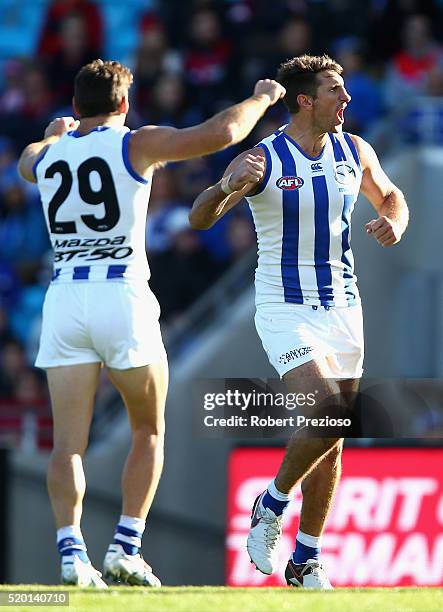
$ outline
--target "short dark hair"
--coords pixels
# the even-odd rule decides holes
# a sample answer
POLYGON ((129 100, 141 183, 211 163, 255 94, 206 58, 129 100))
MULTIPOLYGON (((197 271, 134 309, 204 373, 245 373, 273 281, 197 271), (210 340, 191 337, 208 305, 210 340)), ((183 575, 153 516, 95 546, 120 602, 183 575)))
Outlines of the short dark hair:
POLYGON ((286 88, 286 94, 283 100, 290 113, 294 114, 299 111, 299 106, 297 100, 297 96, 301 94, 309 95, 315 97, 317 92, 318 85, 317 74, 324 71, 330 70, 342 74, 343 70, 342 66, 326 54, 319 56, 313 56, 305 54, 293 58, 281 64, 278 70, 276 80, 286 88))
POLYGON ((93 117, 99 115, 112 113, 118 110, 123 98, 127 93, 133 81, 133 75, 129 69, 116 61, 105 61, 97 59, 81 68, 75 77, 74 86, 74 98, 76 106, 81 118, 86 117, 93 117))

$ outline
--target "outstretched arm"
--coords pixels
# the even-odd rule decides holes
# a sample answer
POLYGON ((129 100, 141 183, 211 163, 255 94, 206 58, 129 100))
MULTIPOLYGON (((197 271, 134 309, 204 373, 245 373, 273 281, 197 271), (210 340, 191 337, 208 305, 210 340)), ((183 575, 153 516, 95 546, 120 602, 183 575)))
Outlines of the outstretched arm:
POLYGON ((272 80, 262 80, 257 82, 253 95, 242 102, 226 109, 204 122, 193 127, 182 129, 177 129, 170 127, 146 126, 141 128, 134 133, 130 141, 130 160, 136 170, 142 175, 154 162, 184 160, 212 153, 237 143, 244 139, 250 132, 268 108, 284 96, 285 90, 280 84, 272 80))
POLYGON ((372 234, 379 244, 385 247, 394 245, 400 241, 409 221, 409 210, 402 191, 392 183, 383 170, 376 154, 371 145, 358 136, 352 136, 360 157, 363 173, 361 188, 362 193, 367 197, 377 212, 379 217, 366 224, 366 230, 368 234, 372 234))
POLYGON ((190 226, 196 229, 208 229, 230 210, 241 201, 243 197, 257 188, 264 176, 266 160, 262 149, 258 147, 241 154, 231 162, 225 171, 222 179, 212 186, 203 191, 195 200, 189 215, 190 226))
POLYGON ((18 162, 18 169, 21 176, 27 181, 35 183, 36 181, 33 171, 34 164, 37 160, 47 149, 51 145, 58 141, 61 136, 66 132, 70 130, 75 130, 80 123, 72 117, 57 118, 50 122, 45 131, 44 139, 38 142, 29 144, 23 151, 18 162))

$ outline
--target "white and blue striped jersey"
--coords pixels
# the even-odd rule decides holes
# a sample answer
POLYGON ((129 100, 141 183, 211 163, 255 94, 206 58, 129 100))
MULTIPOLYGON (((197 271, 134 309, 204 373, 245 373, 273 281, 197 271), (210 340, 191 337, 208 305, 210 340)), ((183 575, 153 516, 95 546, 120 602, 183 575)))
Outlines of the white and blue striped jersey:
POLYGON ((350 244, 351 215, 360 189, 362 171, 357 151, 349 133, 329 134, 323 150, 318 157, 311 158, 304 153, 294 140, 284 133, 282 128, 256 145, 262 147, 266 157, 266 174, 255 195, 247 198, 254 219, 258 242, 258 265, 256 271, 256 304, 288 302, 330 307, 335 306, 351 306, 360 302, 354 271, 354 262, 350 244))
POLYGON ((121 282, 148 281, 149 269, 145 248, 145 228, 151 181, 139 176, 131 166, 128 149, 131 132, 125 127, 115 129, 107 126, 99 126, 84 136, 74 131, 66 133, 39 158, 34 165, 34 172, 40 192, 43 209, 50 238, 54 251, 54 265, 53 282, 94 281, 117 281, 121 282))

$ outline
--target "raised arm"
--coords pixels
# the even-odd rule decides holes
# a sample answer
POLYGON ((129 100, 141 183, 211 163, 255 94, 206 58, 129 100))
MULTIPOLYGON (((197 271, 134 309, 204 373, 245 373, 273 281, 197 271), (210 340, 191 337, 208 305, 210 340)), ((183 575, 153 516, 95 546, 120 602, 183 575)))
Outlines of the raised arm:
POLYGON ((285 89, 275 81, 269 80, 262 80, 257 82, 253 95, 242 102, 226 109, 204 122, 193 127, 182 129, 177 129, 169 127, 145 126, 136 131, 130 139, 130 155, 131 161, 136 170, 142 175, 154 162, 183 160, 212 153, 237 143, 244 139, 250 132, 265 112, 268 107, 276 103, 285 93, 285 89))
POLYGON ((363 174, 361 188, 362 193, 366 196, 380 216, 366 224, 366 230, 368 234, 372 234, 379 244, 385 247, 394 245, 399 242, 408 224, 409 218, 409 210, 402 191, 392 183, 383 170, 376 154, 371 145, 358 136, 351 136, 357 148, 362 166, 363 174))
POLYGON ((36 181, 33 169, 36 161, 44 154, 48 147, 58 141, 61 136, 66 132, 70 130, 75 130, 80 122, 72 117, 62 117, 52 120, 45 131, 43 140, 29 145, 23 150, 18 162, 18 169, 21 176, 27 181, 35 183, 36 181))
POLYGON ((189 215, 190 226, 196 229, 208 229, 217 222, 220 218, 241 201, 244 196, 256 189, 262 180, 266 169, 266 160, 262 148, 257 147, 241 154, 228 165, 221 180, 201 193, 195 200, 189 215))

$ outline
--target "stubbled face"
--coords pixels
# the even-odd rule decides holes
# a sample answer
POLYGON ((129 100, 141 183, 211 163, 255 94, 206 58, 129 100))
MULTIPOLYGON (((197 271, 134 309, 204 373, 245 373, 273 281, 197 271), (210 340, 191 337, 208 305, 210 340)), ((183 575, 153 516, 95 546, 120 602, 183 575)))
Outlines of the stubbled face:
POLYGON ((343 78, 336 72, 331 70, 322 72, 317 74, 318 87, 316 96, 313 100, 313 122, 323 133, 330 132, 336 133, 340 131, 344 122, 344 111, 351 98, 345 88, 343 78))

